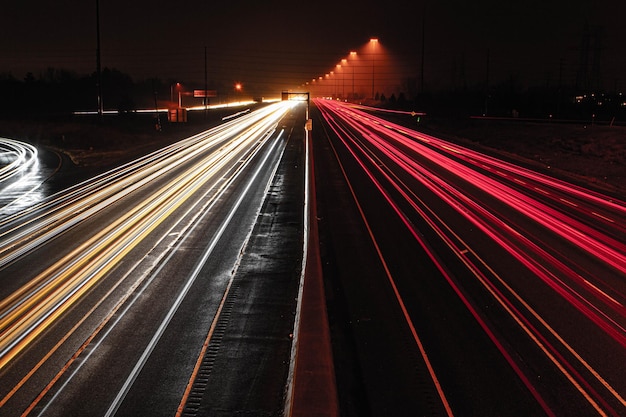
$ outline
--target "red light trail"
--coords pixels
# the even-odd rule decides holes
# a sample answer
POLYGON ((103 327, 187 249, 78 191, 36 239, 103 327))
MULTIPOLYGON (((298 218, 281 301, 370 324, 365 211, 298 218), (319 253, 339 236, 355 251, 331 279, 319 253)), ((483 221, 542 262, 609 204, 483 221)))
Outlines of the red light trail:
POLYGON ((340 102, 328 100, 314 100, 324 120, 384 199, 389 204, 424 250, 435 266, 548 415, 555 415, 530 376, 522 368, 516 355, 493 329, 488 317, 463 290, 466 277, 453 274, 442 259, 440 245, 427 241, 417 219, 428 226, 462 263, 470 273, 574 388, 599 415, 620 415, 613 403, 626 407, 623 392, 596 368, 592 359, 586 358, 575 338, 564 334, 550 318, 552 306, 546 308, 532 297, 537 286, 551 290, 576 312, 605 333, 623 354, 626 347, 626 243, 626 203, 618 200, 392 123, 340 102), (520 282, 516 271, 500 272, 489 264, 489 255, 481 245, 463 238, 449 219, 432 208, 433 199, 442 201, 468 224, 505 252, 524 270, 536 278, 536 282, 520 282), (532 290, 524 289, 520 285, 531 286, 532 290))

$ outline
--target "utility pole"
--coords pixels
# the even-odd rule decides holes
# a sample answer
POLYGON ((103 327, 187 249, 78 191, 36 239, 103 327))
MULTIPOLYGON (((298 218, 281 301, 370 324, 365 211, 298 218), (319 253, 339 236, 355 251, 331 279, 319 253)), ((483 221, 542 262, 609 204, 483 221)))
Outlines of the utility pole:
POLYGON ((490 80, 490 50, 488 47, 487 52, 486 72, 485 87, 485 99, 484 112, 484 116, 488 116, 488 109, 490 97, 490 86, 489 88, 490 80))
POLYGON ((207 48, 205 45, 204 50, 204 95, 205 115, 205 119, 208 119, 208 85, 207 64, 207 48))
POLYGON ((425 49, 425 3, 423 4, 422 21, 422 34, 421 57, 420 80, 420 93, 424 95, 424 71, 425 49))
POLYGON ((154 78, 152 81, 152 86, 154 94, 155 115, 156 121, 156 125, 155 127, 158 132, 162 131, 162 127, 159 114, 157 92, 156 83, 154 78))
POLYGON ((96 21, 97 43, 96 57, 97 73, 97 102, 98 108, 97 110, 99 118, 102 119, 103 113, 102 90, 102 84, 101 61, 100 36, 100 21, 99 4, 99 0, 96 0, 96 21))
POLYGON ((560 57, 559 64, 559 77, 557 93, 557 109, 556 111, 557 117, 560 117, 560 113, 561 99, 562 93, 563 75, 564 59, 560 57))

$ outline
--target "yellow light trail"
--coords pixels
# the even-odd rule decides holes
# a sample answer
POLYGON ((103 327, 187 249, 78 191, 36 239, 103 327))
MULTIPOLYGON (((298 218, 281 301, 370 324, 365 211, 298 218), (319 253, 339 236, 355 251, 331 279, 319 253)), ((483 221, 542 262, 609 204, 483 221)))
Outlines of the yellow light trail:
POLYGON ((185 146, 175 146, 168 150, 168 155, 157 153, 147 162, 143 162, 115 181, 104 181, 92 191, 87 183, 82 189, 86 190, 84 198, 52 208, 52 215, 35 218, 27 229, 6 238, 0 247, 1 261, 9 262, 76 224, 76 211, 81 213, 81 220, 137 190, 164 173, 182 166, 183 162, 199 159, 189 167, 184 169, 164 186, 139 202, 121 216, 55 261, 46 269, 0 303, 0 370, 7 364, 88 291, 117 266, 119 262, 200 189, 212 180, 216 179, 223 170, 236 164, 252 150, 259 146, 286 111, 289 105, 278 103, 194 139, 185 146), (42 230, 36 237, 29 236, 27 231, 42 230))

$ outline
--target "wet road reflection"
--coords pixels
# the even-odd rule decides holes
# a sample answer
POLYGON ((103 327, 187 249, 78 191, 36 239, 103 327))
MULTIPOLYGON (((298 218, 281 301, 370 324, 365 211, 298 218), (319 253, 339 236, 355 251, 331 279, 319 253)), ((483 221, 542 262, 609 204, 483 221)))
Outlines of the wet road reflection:
POLYGON ((53 170, 40 163, 38 151, 34 146, 20 141, 0 137, 0 219, 19 212, 43 200, 46 196, 45 181, 53 170))

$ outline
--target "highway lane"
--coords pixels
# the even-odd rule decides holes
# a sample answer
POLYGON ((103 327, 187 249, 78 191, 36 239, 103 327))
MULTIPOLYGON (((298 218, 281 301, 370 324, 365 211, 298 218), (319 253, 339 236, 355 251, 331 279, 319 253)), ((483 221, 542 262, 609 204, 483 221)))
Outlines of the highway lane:
POLYGON ((1 282, 0 329, 1 415, 112 415, 130 406, 124 401, 129 395, 151 406, 155 414, 173 415, 178 407, 196 357, 229 286, 232 275, 282 153, 286 136, 278 121, 294 106, 289 103, 278 103, 243 116, 59 193, 24 212, 4 218, 0 226, 0 278, 1 282), (164 370, 165 378, 151 385, 152 390, 136 389, 134 383, 155 368, 164 370))
POLYGON ((409 129, 338 102, 316 100, 319 113, 315 135, 318 146, 314 153, 319 177, 318 194, 322 252, 326 257, 325 270, 342 408, 350 415, 412 415, 416 413, 450 415, 622 415, 626 414, 626 296, 626 204, 620 201, 409 129))

